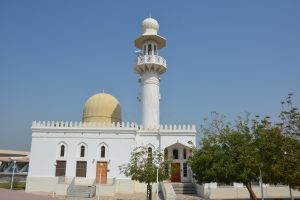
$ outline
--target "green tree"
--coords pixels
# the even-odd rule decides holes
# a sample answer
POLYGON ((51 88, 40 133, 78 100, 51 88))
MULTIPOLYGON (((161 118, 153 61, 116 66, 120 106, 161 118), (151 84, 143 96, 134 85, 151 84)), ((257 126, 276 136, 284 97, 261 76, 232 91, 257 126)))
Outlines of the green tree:
MULTIPOLYGON (((196 180, 200 183, 214 182, 223 183, 242 182, 248 189, 251 199, 256 199, 256 196, 251 187, 251 182, 258 182, 261 170, 264 183, 277 184, 285 184, 295 189, 300 189, 300 148, 299 137, 295 136, 298 134, 286 134, 286 127, 291 127, 297 125, 296 120, 291 119, 291 115, 289 113, 290 119, 286 121, 284 126, 281 124, 277 125, 271 124, 268 116, 260 120, 258 115, 250 124, 249 114, 247 114, 245 120, 238 118, 233 125, 225 122, 225 117, 213 112, 213 119, 210 121, 205 120, 207 124, 201 129, 206 137, 201 141, 199 149, 193 148, 193 155, 189 161, 196 180)), ((298 110, 294 106, 292 110, 298 110)), ((294 128, 288 130, 297 130, 294 128)))
POLYGON ((279 183, 289 185, 290 188, 296 189, 300 189, 300 145, 299 141, 300 133, 300 113, 298 108, 294 104, 292 100, 293 95, 294 94, 290 93, 285 100, 281 102, 282 106, 282 110, 279 116, 283 122, 276 124, 275 128, 267 130, 263 128, 259 130, 260 134, 260 145, 262 149, 262 159, 266 165, 265 174, 267 174, 265 178, 268 182, 275 184, 279 183))
POLYGON ((202 127, 202 131, 206 136, 200 143, 200 149, 193 148, 193 156, 190 158, 189 163, 194 174, 195 179, 200 183, 216 182, 230 184, 234 182, 241 182, 245 185, 249 192, 251 199, 257 199, 255 194, 251 186, 251 182, 258 181, 258 173, 259 165, 257 161, 258 157, 257 149, 255 145, 255 138, 249 126, 248 114, 244 121, 239 117, 234 126, 230 126, 232 124, 224 122, 224 117, 214 113, 214 119, 205 126, 202 127))
POLYGON ((270 129, 261 129, 259 132, 259 136, 257 139, 257 144, 259 148, 260 155, 261 169, 263 173, 263 178, 264 182, 272 184, 281 184, 288 185, 290 189, 290 193, 291 199, 293 199, 292 194, 291 188, 296 189, 300 189, 300 144, 298 139, 293 136, 289 135, 282 134, 282 130, 278 127, 274 127, 270 129))
POLYGON ((279 116, 281 118, 282 122, 278 124, 281 126, 282 132, 284 134, 298 136, 299 138, 300 134, 300 114, 299 110, 293 103, 292 98, 293 94, 291 92, 285 100, 281 102, 282 106, 282 111, 279 116))
POLYGON ((157 169, 155 165, 159 165, 158 172, 158 180, 161 181, 168 179, 169 175, 167 169, 170 163, 170 161, 164 159, 163 154, 158 150, 153 150, 146 147, 137 147, 132 151, 129 163, 124 165, 120 166, 121 173, 124 173, 127 177, 131 177, 132 180, 138 181, 142 183, 147 183, 147 200, 152 200, 152 187, 151 183, 156 182, 157 173, 157 169))

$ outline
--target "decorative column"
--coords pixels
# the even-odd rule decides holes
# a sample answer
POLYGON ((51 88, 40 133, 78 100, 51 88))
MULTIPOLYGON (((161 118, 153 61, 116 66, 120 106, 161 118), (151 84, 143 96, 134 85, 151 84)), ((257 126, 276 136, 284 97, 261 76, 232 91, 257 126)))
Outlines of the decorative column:
POLYGON ((143 21, 142 26, 142 35, 135 40, 135 46, 140 49, 137 55, 137 59, 136 64, 134 68, 135 72, 139 75, 139 79, 141 86, 141 92, 139 98, 141 105, 141 122, 144 128, 151 128, 158 129, 160 125, 160 75, 167 70, 166 60, 158 54, 159 49, 163 48, 166 44, 166 39, 158 35, 159 25, 155 19, 151 18, 148 18, 143 21))

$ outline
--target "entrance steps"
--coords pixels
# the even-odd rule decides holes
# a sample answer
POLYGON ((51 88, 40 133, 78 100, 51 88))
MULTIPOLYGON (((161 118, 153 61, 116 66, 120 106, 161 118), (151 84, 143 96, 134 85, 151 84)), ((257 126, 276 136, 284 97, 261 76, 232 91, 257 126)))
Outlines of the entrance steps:
POLYGON ((91 194, 92 186, 80 185, 73 185, 71 190, 69 192, 67 196, 70 197, 78 197, 89 198, 92 196, 90 196, 91 194))
POLYGON ((196 191, 193 183, 171 183, 174 190, 176 194, 196 194, 196 191))

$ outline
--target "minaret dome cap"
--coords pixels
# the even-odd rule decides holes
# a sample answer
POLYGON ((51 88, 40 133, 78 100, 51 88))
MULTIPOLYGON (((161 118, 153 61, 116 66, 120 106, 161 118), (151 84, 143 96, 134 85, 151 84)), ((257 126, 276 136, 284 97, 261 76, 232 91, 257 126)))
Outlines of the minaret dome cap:
POLYGON ((142 35, 135 40, 135 46, 140 49, 143 47, 143 43, 146 41, 151 40, 156 41, 157 45, 158 45, 158 49, 165 47, 166 43, 166 39, 159 35, 158 34, 159 27, 159 23, 154 19, 150 17, 143 20, 141 28, 142 30, 142 35))
POLYGON ((148 18, 146 18, 142 23, 142 34, 145 35, 157 35, 159 29, 159 25, 157 21, 157 20, 154 19, 150 17, 148 18))

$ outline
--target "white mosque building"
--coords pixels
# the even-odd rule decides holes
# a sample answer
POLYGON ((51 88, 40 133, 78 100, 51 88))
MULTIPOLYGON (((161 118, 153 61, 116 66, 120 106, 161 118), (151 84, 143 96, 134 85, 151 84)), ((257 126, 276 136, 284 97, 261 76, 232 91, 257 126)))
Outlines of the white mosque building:
MULTIPOLYGON (((196 129, 194 125, 160 125, 160 75, 167 71, 166 59, 159 55, 159 50, 166 46, 166 39, 158 35, 159 25, 154 18, 146 18, 142 24, 142 35, 135 40, 135 47, 139 49, 134 69, 141 85, 141 92, 138 98, 141 104, 141 124, 125 122, 122 121, 122 115, 120 103, 114 96, 106 93, 95 94, 88 99, 84 105, 82 121, 78 122, 49 122, 33 121, 32 126, 32 138, 29 170, 26 185, 26 192, 42 192, 54 195, 59 195, 92 197, 98 195, 112 196, 116 193, 125 193, 146 192, 146 185, 133 181, 120 172, 119 166, 129 162, 131 150, 140 146, 164 151, 165 156, 172 160, 170 166, 172 173, 169 181, 160 183, 160 189, 165 199, 176 199, 176 193, 196 193, 200 196, 212 199, 244 199, 249 198, 249 194, 243 184, 235 183, 231 186, 222 187, 214 183, 199 185, 193 181, 192 173, 187 163, 190 153, 190 147, 189 142, 196 143, 196 129), (170 183, 177 183, 172 185, 170 183)), ((289 190, 287 186, 275 186, 263 185, 263 192, 257 185, 252 188, 260 199, 264 192, 264 198, 289 198, 289 190)), ((293 190, 294 198, 300 198, 300 192, 293 190)))
POLYGON ((100 182, 102 186, 95 191, 103 195, 112 195, 117 192, 122 193, 145 192, 145 185, 133 181, 120 172, 118 167, 129 162, 131 152, 135 147, 142 146, 163 151, 172 161, 171 168, 177 168, 170 178, 170 182, 192 182, 192 175, 186 160, 190 157, 189 142, 195 143, 196 129, 194 125, 160 125, 160 75, 167 71, 166 59, 159 55, 159 50, 166 46, 166 39, 158 35, 159 25, 154 18, 146 18, 142 24, 142 35, 134 41, 135 47, 139 49, 134 69, 137 74, 141 87, 139 99, 141 106, 141 124, 123 122, 120 103, 114 96, 104 93, 95 94, 88 99, 84 105, 82 121, 78 122, 49 122, 33 121, 32 126, 32 137, 30 163, 26 186, 26 192, 45 192, 60 195, 80 195, 93 196, 95 192, 92 188, 100 182))

